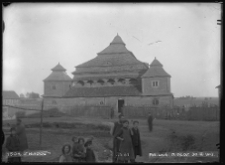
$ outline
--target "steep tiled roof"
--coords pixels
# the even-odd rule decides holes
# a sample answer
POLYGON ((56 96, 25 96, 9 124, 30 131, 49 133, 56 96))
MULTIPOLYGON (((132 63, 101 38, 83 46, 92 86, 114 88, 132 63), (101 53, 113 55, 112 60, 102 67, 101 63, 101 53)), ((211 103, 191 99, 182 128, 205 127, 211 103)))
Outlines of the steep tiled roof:
POLYGON ((71 81, 72 79, 64 72, 53 72, 45 79, 43 80, 45 81, 71 81))
POLYGON ((76 87, 72 88, 66 93, 65 97, 92 97, 103 96, 101 97, 108 96, 134 96, 141 95, 141 93, 137 88, 133 86, 123 87, 118 86, 116 87, 105 87, 87 88, 80 88, 76 87))
POLYGON ((53 72, 45 79, 42 81, 71 81, 72 79, 67 75, 65 71, 67 70, 64 68, 59 64, 55 66, 52 70, 53 72))
POLYGON ((101 67, 112 67, 128 65, 142 65, 144 69, 147 66, 142 62, 136 59, 136 58, 131 51, 127 50, 124 43, 121 38, 121 37, 117 35, 110 44, 109 46, 102 51, 98 53, 98 56, 93 59, 86 62, 75 67, 78 68, 82 68, 101 67))
POLYGON ((60 63, 57 64, 59 65, 57 65, 52 69, 50 70, 55 71, 66 71, 66 69, 60 65, 60 63))
POLYGON ((163 69, 163 65, 155 58, 153 62, 150 64, 150 68, 142 75, 142 78, 151 77, 172 77, 163 69))
POLYGON ((15 91, 4 91, 2 92, 3 98, 4 99, 19 99, 19 97, 15 91))
POLYGON ((150 63, 150 67, 163 67, 163 65, 155 58, 151 64, 150 63))

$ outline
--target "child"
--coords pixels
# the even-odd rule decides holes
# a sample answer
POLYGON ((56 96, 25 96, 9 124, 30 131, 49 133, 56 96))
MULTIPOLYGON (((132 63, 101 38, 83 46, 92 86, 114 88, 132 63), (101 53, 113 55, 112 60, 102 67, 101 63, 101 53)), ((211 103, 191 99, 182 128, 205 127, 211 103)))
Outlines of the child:
POLYGON ((74 156, 77 160, 79 162, 84 162, 85 160, 85 151, 84 142, 84 138, 79 138, 78 140, 78 144, 74 152, 74 156))
MULTIPOLYGON (((11 131, 11 135, 7 138, 6 143, 6 149, 10 152, 19 152, 20 148, 20 143, 19 138, 16 134, 16 130, 13 126, 10 130, 11 131)), ((8 161, 9 163, 16 162, 21 162, 21 157, 8 157, 8 161)))
POLYGON ((78 138, 74 136, 72 139, 73 145, 72 150, 72 154, 74 161, 74 162, 78 162, 77 155, 76 156, 78 145, 79 145, 78 140, 78 138))
POLYGON ((117 139, 121 140, 120 146, 119 149, 118 158, 118 162, 123 162, 127 163, 128 161, 133 162, 134 160, 134 154, 132 140, 132 133, 130 129, 129 128, 129 122, 128 120, 124 120, 123 125, 123 126, 120 130, 115 136, 117 139))
POLYGON ((142 150, 141 145, 140 134, 139 129, 138 127, 139 123, 138 121, 134 121, 133 124, 132 133, 133 131, 132 139, 134 151, 135 160, 136 158, 137 155, 142 156, 142 150))
POLYGON ((84 146, 86 147, 86 154, 85 161, 88 162, 96 162, 96 158, 93 150, 92 149, 92 140, 88 140, 85 144, 84 146))
POLYGON ((62 149, 62 154, 59 159, 59 162, 73 162, 72 159, 71 150, 71 146, 68 144, 67 144, 63 146, 62 149))

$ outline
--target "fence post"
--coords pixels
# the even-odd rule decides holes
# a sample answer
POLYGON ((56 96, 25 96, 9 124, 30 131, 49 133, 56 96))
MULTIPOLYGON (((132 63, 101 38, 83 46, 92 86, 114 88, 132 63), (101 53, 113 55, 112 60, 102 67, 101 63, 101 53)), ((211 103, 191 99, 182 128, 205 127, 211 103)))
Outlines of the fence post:
POLYGON ((41 113, 40 118, 41 116, 40 125, 40 147, 42 143, 42 130, 43 116, 43 112, 44 104, 44 100, 43 98, 41 105, 41 113))

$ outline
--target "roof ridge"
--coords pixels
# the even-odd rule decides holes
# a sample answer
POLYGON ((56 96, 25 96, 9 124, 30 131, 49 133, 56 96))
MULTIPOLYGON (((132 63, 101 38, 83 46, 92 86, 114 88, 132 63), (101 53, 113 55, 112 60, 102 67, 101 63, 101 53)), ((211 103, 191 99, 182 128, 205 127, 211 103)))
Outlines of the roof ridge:
POLYGON ((53 72, 56 71, 62 71, 63 72, 67 70, 59 63, 55 66, 55 67, 51 69, 53 72))

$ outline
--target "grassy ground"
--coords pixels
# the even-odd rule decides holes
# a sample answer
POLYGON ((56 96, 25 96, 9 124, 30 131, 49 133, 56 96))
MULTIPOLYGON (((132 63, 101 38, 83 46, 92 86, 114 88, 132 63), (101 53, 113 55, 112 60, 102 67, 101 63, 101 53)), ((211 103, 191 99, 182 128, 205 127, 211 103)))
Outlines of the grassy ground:
MULTIPOLYGON (((137 161, 144 162, 185 162, 208 161, 218 161, 218 158, 203 158, 193 157, 185 159, 180 157, 170 158, 156 158, 147 156, 149 153, 168 152, 205 151, 218 151, 216 145, 219 141, 219 122, 211 122, 189 121, 181 121, 159 120, 155 120, 153 123, 153 132, 149 133, 147 125, 146 120, 138 119, 140 123, 140 129, 142 145, 143 155, 142 157, 137 157, 137 161)), ((27 133, 29 145, 29 150, 46 150, 51 152, 51 155, 47 156, 39 157, 25 157, 23 161, 36 162, 46 162, 57 161, 59 156, 61 153, 61 148, 63 144, 68 143, 72 144, 71 139, 73 135, 81 136, 82 135, 87 138, 93 135, 95 138, 93 146, 98 155, 100 161, 106 161, 106 157, 104 154, 104 150, 112 148, 112 140, 110 136, 108 131, 103 131, 99 126, 94 129, 90 127, 83 127, 66 129, 57 127, 55 128, 43 128, 43 136, 42 147, 39 146, 39 128, 27 128, 27 133)), ((81 123, 85 124, 106 125, 111 125, 114 120, 106 119, 90 119, 79 117, 80 118, 62 117, 55 118, 44 118, 42 122, 47 122, 51 123, 56 122, 81 123)), ((40 119, 36 118, 30 119, 23 119, 23 124, 30 124, 40 122, 40 119)), ((9 121, 10 124, 16 121, 9 121)))

